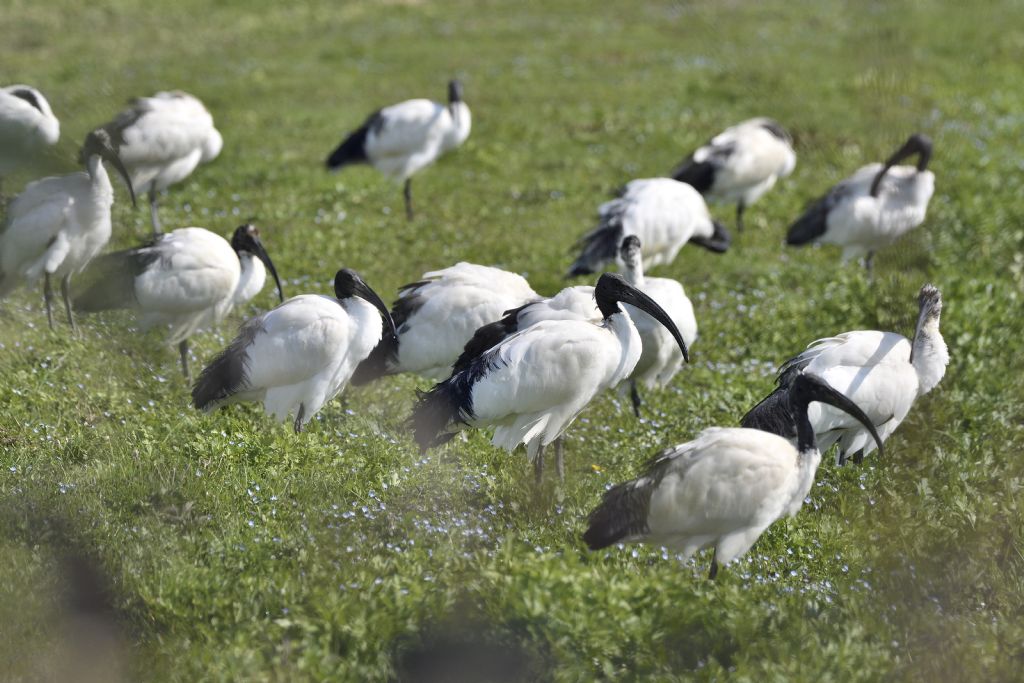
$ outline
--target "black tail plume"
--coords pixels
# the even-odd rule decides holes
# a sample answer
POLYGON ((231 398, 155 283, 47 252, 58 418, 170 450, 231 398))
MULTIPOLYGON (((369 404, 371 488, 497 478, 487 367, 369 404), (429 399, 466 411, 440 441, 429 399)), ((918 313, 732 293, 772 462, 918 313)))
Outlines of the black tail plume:
POLYGON ((257 334, 263 330, 262 316, 243 323, 235 339, 203 369, 192 390, 193 407, 202 410, 211 410, 244 387, 247 383, 248 365, 249 360, 247 350, 254 340, 257 334))
POLYGON ((648 532, 647 517, 652 490, 645 477, 617 485, 605 493, 601 504, 588 515, 588 527, 583 536, 583 540, 591 550, 597 550, 634 537, 642 536, 648 532))
POLYGON ((460 420, 461 400, 451 378, 425 392, 417 390, 417 403, 407 423, 413 430, 414 439, 418 445, 421 453, 446 442, 454 435, 444 430, 460 420))
POLYGON ((132 308, 137 304, 134 288, 134 279, 160 257, 157 250, 146 247, 142 247, 107 254, 94 259, 78 280, 86 283, 72 295, 74 310, 85 312, 94 312, 117 309, 132 308))
POLYGON ((687 183, 703 195, 714 185, 716 166, 708 161, 696 162, 692 155, 686 159, 672 172, 671 177, 680 182, 687 183))
POLYGON ((518 316, 530 303, 507 311, 502 319, 485 325, 477 329, 473 336, 466 344, 462 353, 453 365, 452 374, 456 374, 470 366, 473 361, 481 356, 508 337, 518 331, 518 316))
POLYGON ((368 134, 373 130, 380 128, 383 122, 379 111, 371 115, 362 126, 348 135, 326 160, 326 169, 335 170, 352 164, 366 163, 368 159, 365 149, 365 145, 368 134))
POLYGON ((389 364, 397 361, 398 339, 386 330, 380 341, 365 360, 358 365, 349 383, 355 386, 361 386, 377 380, 389 374, 389 364))
POLYGON ((581 249, 581 253, 570 267, 565 278, 569 278, 593 273, 603 269, 606 264, 614 262, 617 257, 623 234, 620 214, 616 212, 603 214, 598 227, 585 235, 574 246, 581 249))

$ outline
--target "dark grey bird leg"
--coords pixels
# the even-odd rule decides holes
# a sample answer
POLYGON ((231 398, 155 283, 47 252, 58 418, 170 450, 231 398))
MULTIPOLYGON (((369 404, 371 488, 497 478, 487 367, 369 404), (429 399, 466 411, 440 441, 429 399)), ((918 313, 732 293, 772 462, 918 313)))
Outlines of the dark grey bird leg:
POLYGON ((643 404, 637 388, 635 379, 630 379, 630 394, 634 413, 637 418, 641 417, 640 406, 643 404))
POLYGON ((534 464, 535 482, 537 486, 541 485, 543 477, 544 459, 544 447, 542 444, 538 451, 534 464))
POLYGON ((46 309, 48 323, 50 330, 54 329, 54 324, 53 320, 52 307, 53 294, 50 277, 50 273, 44 273, 44 298, 46 309))
POLYGON ((717 561, 717 546, 713 553, 712 561, 710 570, 708 578, 711 580, 716 580, 718 573, 719 565, 717 561))
POLYGON ((178 347, 183 375, 190 384, 191 382, 191 377, 188 360, 188 353, 189 349, 188 340, 186 339, 179 343, 178 347))
POLYGON ((154 239, 162 234, 162 230, 158 216, 157 203, 157 191, 154 183, 150 188, 149 193, 149 197, 153 235, 154 239))
POLYGON ((296 415, 293 426, 295 433, 300 433, 303 428, 302 422, 304 417, 305 409, 304 403, 300 403, 299 408, 296 415))
POLYGON ((414 217, 414 212, 412 203, 411 188, 411 178, 405 180, 403 195, 404 197, 407 220, 412 220, 414 217))
POLYGON ((61 292, 67 317, 73 333, 74 334, 78 334, 78 329, 73 316, 69 293, 70 274, 63 276, 61 283, 61 292))
POLYGON ((746 208, 744 202, 740 201, 737 205, 736 217, 737 231, 742 234, 743 231, 743 214, 746 208))
POLYGON ((867 273, 869 281, 873 281, 873 261, 875 253, 874 251, 869 251, 865 259, 865 266, 867 273))
POLYGON ((563 437, 559 435, 554 442, 556 455, 556 469, 560 482, 564 483, 565 476, 564 459, 564 448, 563 437))

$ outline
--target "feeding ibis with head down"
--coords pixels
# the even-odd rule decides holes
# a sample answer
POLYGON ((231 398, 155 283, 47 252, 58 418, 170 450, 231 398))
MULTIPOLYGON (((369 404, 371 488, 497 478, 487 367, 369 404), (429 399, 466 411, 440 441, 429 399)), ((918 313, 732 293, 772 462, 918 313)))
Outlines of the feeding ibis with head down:
POLYGON ((796 447, 788 439, 760 429, 715 427, 702 430, 694 440, 662 451, 649 462, 643 475, 607 490, 600 505, 590 513, 583 539, 593 551, 621 542, 643 542, 665 546, 681 552, 685 560, 704 547, 715 547, 709 578, 716 579, 718 568, 745 554, 768 527, 784 515, 795 516, 812 487, 821 456, 808 415, 808 407, 823 402, 844 411, 861 423, 883 448, 870 420, 854 403, 813 375, 802 375, 795 379, 786 398, 797 429, 796 447))
POLYGON ((88 267, 85 276, 92 277, 92 284, 74 297, 74 309, 87 312, 126 308, 135 310, 144 330, 159 325, 169 325, 168 343, 178 345, 183 373, 189 379, 188 338, 203 328, 220 322, 234 307, 246 303, 263 289, 268 269, 276 284, 279 300, 283 302, 283 293, 277 272, 260 239, 259 232, 255 225, 245 224, 234 230, 230 243, 219 235, 198 227, 182 228, 160 236, 146 245, 101 256, 88 267))
MULTIPOLYGON (((744 416, 742 426, 769 430, 792 439, 797 436, 789 395, 797 378, 803 375, 817 376, 861 408, 884 442, 906 417, 917 397, 929 392, 941 381, 949 360, 949 353, 939 328, 942 306, 941 292, 935 287, 927 283, 921 288, 918 298, 919 311, 913 341, 893 332, 853 331, 813 342, 807 349, 781 366, 775 390, 744 416)), ((814 404, 809 411, 809 419, 824 452, 838 441, 837 463, 842 465, 851 454, 856 463, 875 449, 869 432, 845 413, 822 404, 814 404)))
POLYGON ((779 178, 787 176, 795 169, 796 157, 789 133, 776 121, 763 117, 748 120, 727 129, 690 154, 670 175, 677 180, 691 185, 706 198, 715 201, 736 204, 737 229, 742 232, 744 211, 773 186, 779 178))
POLYGON ((360 127, 347 136, 325 161, 328 170, 337 170, 349 165, 367 163, 389 178, 404 184, 404 197, 407 219, 413 219, 411 188, 411 177, 434 162, 445 153, 458 147, 468 138, 471 128, 471 113, 464 101, 462 87, 459 81, 451 80, 448 87, 449 100, 447 105, 426 99, 413 99, 383 108, 370 115, 360 127))

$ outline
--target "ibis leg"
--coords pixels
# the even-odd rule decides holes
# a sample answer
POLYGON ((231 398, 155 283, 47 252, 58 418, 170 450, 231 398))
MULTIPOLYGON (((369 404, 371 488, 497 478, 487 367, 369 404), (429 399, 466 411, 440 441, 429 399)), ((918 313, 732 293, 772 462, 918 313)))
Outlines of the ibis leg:
POLYGON ((186 339, 179 343, 178 348, 180 356, 180 360, 183 374, 187 381, 191 382, 191 377, 188 360, 188 353, 189 349, 188 340, 186 339))
POLYGON ((69 293, 70 274, 63 276, 61 283, 61 293, 63 300, 67 317, 73 333, 77 334, 78 330, 73 316, 69 293))
POLYGON ((44 273, 44 298, 49 328, 52 330, 54 327, 52 311, 52 307, 53 293, 49 273, 44 273))
POLYGON ((865 266, 867 273, 869 281, 873 281, 873 261, 875 253, 874 251, 869 251, 865 259, 865 266))
POLYGON ((535 482, 537 486, 541 485, 543 477, 544 459, 544 446, 541 444, 534 462, 534 466, 535 482))
POLYGON ((864 456, 864 452, 862 448, 854 454, 852 459, 854 463, 859 465, 863 462, 864 456))
POLYGON ((717 546, 713 553, 712 561, 710 570, 708 578, 711 580, 716 580, 718 573, 719 565, 717 561, 717 546))
POLYGON ((564 482, 565 477, 564 458, 564 450, 563 437, 560 436, 554 441, 556 457, 556 469, 560 482, 564 482))
POLYGON ((305 410, 304 403, 300 403, 299 408, 296 415, 293 426, 295 433, 300 433, 303 428, 303 421, 305 410))
POLYGON ((635 416, 639 418, 641 416, 640 411, 640 407, 643 403, 638 391, 635 379, 630 379, 630 395, 635 416))
POLYGON ((840 449, 837 459, 837 465, 841 467, 845 466, 847 459, 845 450, 840 449))
POLYGON ((411 177, 405 181, 403 193, 405 205, 407 219, 412 220, 414 216, 411 191, 411 177))
POLYGON ((157 237, 162 234, 162 230, 158 215, 157 198, 157 191, 154 183, 149 190, 149 197, 152 228, 154 237, 157 237))
POLYGON ((743 214, 746 208, 744 203, 741 200, 737 205, 736 217, 737 231, 742 234, 743 231, 743 214))

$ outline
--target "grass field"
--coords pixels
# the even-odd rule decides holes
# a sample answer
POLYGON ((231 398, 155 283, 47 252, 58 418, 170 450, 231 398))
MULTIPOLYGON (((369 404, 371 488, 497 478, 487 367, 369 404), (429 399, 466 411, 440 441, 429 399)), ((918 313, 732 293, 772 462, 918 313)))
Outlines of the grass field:
MULTIPOLYGON (((667 391, 649 394, 645 418, 637 422, 613 395, 599 399, 569 431, 566 483, 536 492, 525 456, 493 450, 483 432, 421 458, 403 427, 418 379, 401 376, 343 394, 298 436, 249 405, 206 415, 192 410, 174 350, 117 315, 84 320, 81 338, 47 330, 39 291, 21 291, 0 307, 0 679, 25 682, 87 670, 89 657, 68 640, 69 555, 94 568, 105 591, 126 678, 140 680, 421 680, 447 660, 497 680, 645 679, 766 681, 1021 680, 1024 657, 1024 343, 1020 338, 1024 283, 1024 33, 1019 2, 724 2, 319 2, 7 0, 0 52, 0 82, 36 84, 62 120, 62 140, 43 170, 66 173, 87 130, 108 119, 130 97, 179 87, 205 100, 226 140, 222 156, 163 198, 164 226, 200 225, 225 235, 247 218, 257 222, 290 294, 324 292, 340 266, 356 268, 385 299, 424 271, 467 260, 520 271, 544 294, 560 289, 572 242, 593 223, 596 206, 628 179, 665 174, 690 150, 726 125, 754 115, 773 115, 794 134, 798 168, 747 213, 747 229, 724 256, 690 248, 656 274, 679 278, 694 302, 701 331, 688 366, 667 391), (841 469, 826 463, 801 515, 771 528, 747 556, 710 583, 704 553, 686 565, 656 547, 588 553, 578 537, 606 485, 634 476, 648 456, 711 425, 731 425, 771 388, 774 367, 816 338, 855 328, 913 332, 917 289, 928 280, 944 291, 943 329, 953 359, 940 387, 919 402, 879 458, 841 469), (882 159, 915 129, 934 137, 937 189, 926 223, 877 259, 873 284, 857 266, 839 267, 836 249, 791 250, 781 244, 785 228, 808 200, 867 161, 882 159), (344 134, 378 106, 412 97, 442 98, 450 76, 462 78, 475 123, 469 143, 415 180, 419 217, 406 223, 399 190, 365 167, 330 176, 321 161, 344 134)), ((131 208, 118 185, 113 246, 128 246, 148 236, 148 212, 131 208)), ((196 366, 212 358, 245 316, 274 304, 268 287, 248 311, 193 342, 196 366)), ((732 208, 712 208, 730 226, 732 208)))

